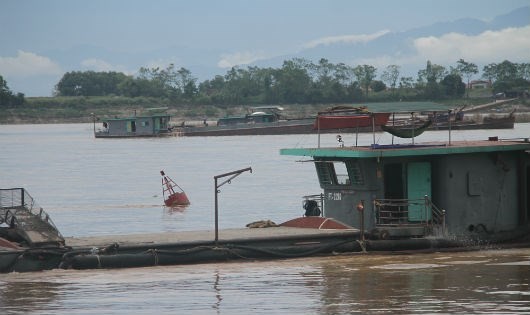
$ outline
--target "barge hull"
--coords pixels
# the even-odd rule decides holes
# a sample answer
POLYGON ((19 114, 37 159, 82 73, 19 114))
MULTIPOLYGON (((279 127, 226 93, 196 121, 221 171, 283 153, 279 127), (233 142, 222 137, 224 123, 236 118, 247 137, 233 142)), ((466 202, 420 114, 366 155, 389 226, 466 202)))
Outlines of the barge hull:
POLYGON ((26 272, 47 270, 60 268, 67 269, 132 268, 165 265, 194 264, 240 260, 279 259, 358 253, 411 252, 427 252, 443 250, 461 251, 483 245, 501 247, 521 246, 517 240, 523 235, 511 235, 503 240, 493 240, 487 243, 456 240, 449 240, 445 238, 421 238, 378 240, 371 238, 371 234, 365 233, 366 240, 362 240, 360 231, 356 229, 332 229, 281 227, 221 230, 219 241, 213 241, 213 231, 198 231, 150 234, 105 236, 77 238, 66 238, 67 246, 63 248, 46 248, 26 250, 13 250, 0 252, 0 272, 26 272))

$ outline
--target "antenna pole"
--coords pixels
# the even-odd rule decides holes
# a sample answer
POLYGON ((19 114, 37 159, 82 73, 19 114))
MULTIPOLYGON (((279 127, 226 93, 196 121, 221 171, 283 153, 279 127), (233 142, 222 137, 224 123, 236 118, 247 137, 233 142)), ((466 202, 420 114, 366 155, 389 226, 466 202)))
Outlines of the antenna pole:
POLYGON ((373 144, 374 146, 376 142, 375 139, 375 117, 374 113, 371 113, 372 122, 372 126, 373 140, 373 144))
POLYGON ((451 146, 451 112, 453 111, 449 110, 448 111, 448 128, 449 142, 449 146, 451 146))

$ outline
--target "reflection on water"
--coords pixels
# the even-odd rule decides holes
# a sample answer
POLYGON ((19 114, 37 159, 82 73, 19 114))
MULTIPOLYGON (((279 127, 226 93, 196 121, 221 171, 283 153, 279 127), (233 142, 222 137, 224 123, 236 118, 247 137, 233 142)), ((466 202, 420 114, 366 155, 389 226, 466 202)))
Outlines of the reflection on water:
MULTIPOLYGON (((530 312, 529 282, 530 278, 530 269, 521 265, 510 265, 514 268, 499 268, 497 263, 510 260, 530 259, 530 249, 520 251, 500 251, 465 253, 457 253, 438 259, 439 254, 401 256, 379 256, 356 260, 355 266, 359 269, 348 277, 340 277, 344 270, 328 264, 329 269, 324 269, 324 278, 337 281, 326 286, 330 291, 326 293, 325 313, 346 313, 354 311, 369 312, 406 312, 433 313, 437 312, 454 313, 506 312, 511 314, 530 312), (507 295, 500 293, 508 289, 519 294, 507 295)), ((352 261, 342 257, 345 266, 351 266, 352 261)))
POLYGON ((6 274, 0 282, 0 310, 10 313, 61 314, 125 314, 143 314, 155 312, 159 314, 268 314, 287 313, 291 314, 412 313, 475 313, 530 314, 530 249, 513 249, 470 252, 405 255, 386 255, 358 254, 274 261, 256 261, 215 264, 138 268, 134 269, 74 271, 56 270, 39 273, 6 274))
POLYGON ((9 314, 11 311, 19 313, 29 313, 41 309, 42 305, 52 306, 56 301, 61 293, 63 284, 51 281, 40 281, 38 278, 12 282, 9 281, 5 282, 0 279, 0 286, 1 290, 0 297, 0 310, 3 310, 2 314, 9 314))
MULTIPOLYGON (((34 273, 0 275, 0 314, 252 314, 443 313, 477 313, 530 314, 530 249, 410 255, 367 255, 359 254, 317 258, 111 270, 56 270, 34 273)), ((93 139, 91 124, 35 125, 0 126, 0 187, 24 187, 51 216, 64 236, 80 236, 181 231, 213 228, 214 175, 251 166, 254 172, 224 186, 219 196, 220 228, 244 227, 249 222, 266 219, 282 222, 303 214, 302 196, 320 192, 313 164, 295 162, 298 158, 278 155, 279 148, 317 146, 317 137, 308 135, 143 139, 93 139), (171 172, 190 198, 191 205, 184 209, 163 208, 159 173, 161 169, 171 172)), ((515 130, 455 131, 452 136, 453 141, 483 139, 493 135, 505 138, 528 136, 530 124, 516 124, 515 130)), ((429 131, 420 136, 421 141, 445 140, 447 132, 429 131)), ((322 135, 322 146, 336 146, 336 135, 322 135)), ((356 135, 343 134, 346 147, 355 143, 356 135)), ((371 143, 372 134, 361 134, 359 144, 371 143)), ((391 141, 383 134, 377 134, 376 142, 383 143, 391 141)))

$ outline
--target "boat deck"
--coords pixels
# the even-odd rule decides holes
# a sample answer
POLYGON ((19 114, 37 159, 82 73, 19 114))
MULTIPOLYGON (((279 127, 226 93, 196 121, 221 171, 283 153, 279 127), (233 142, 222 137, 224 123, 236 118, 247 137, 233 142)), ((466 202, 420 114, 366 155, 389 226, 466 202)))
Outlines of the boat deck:
MULTIPOLYGON (((212 230, 205 231, 194 231, 172 232, 144 234, 114 235, 95 236, 85 237, 65 237, 65 244, 73 248, 104 247, 114 244, 122 246, 152 246, 168 244, 214 243, 216 233, 212 230)), ((351 236, 353 238, 359 235, 359 229, 333 229, 301 228, 278 226, 279 227, 256 228, 230 229, 218 230, 218 240, 223 243, 232 242, 291 239, 299 239, 337 237, 351 236)))

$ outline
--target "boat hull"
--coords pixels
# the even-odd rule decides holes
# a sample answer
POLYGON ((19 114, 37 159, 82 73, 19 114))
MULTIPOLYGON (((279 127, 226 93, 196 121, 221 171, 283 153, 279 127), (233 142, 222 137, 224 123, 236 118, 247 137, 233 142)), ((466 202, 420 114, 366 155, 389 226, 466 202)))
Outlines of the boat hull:
POLYGON ((149 138, 170 137, 179 135, 177 134, 179 133, 171 132, 164 132, 147 134, 133 133, 117 133, 113 134, 106 132, 100 132, 96 131, 94 134, 95 139, 96 138, 145 138, 149 138))
POLYGON ((226 136, 249 135, 270 135, 293 134, 304 134, 313 133, 312 125, 314 120, 310 119, 306 120, 283 121, 267 123, 245 124, 239 124, 223 126, 199 127, 187 127, 178 129, 181 136, 226 136))
MULTIPOLYGON (((315 125, 315 119, 304 119, 302 120, 284 121, 258 124, 249 124, 225 126, 199 127, 191 127, 179 128, 178 133, 181 136, 234 136, 257 135, 276 135, 297 134, 342 133, 370 132, 373 130, 371 125, 356 126, 350 127, 346 125, 341 126, 337 125, 332 128, 324 129, 318 129, 315 125)), ((380 131, 380 125, 376 125, 374 130, 380 131)))
POLYGON ((305 217, 291 220, 274 227, 219 230, 219 241, 214 241, 212 231, 196 231, 149 234, 122 235, 76 238, 66 238, 68 247, 62 248, 0 251, 0 272, 21 272, 47 270, 57 268, 72 269, 126 268, 166 265, 193 264, 248 259, 279 259, 331 255, 339 253, 388 252, 414 251, 461 250, 481 249, 480 244, 498 244, 498 247, 528 246, 528 244, 514 242, 519 239, 528 241, 528 234, 511 234, 496 239, 480 240, 445 238, 420 237, 391 239, 381 239, 367 232, 362 235, 359 230, 332 219, 317 217, 305 217))
MULTIPOLYGON (((454 130, 465 130, 488 129, 513 129, 515 122, 515 117, 511 117, 501 118, 484 118, 483 122, 478 123, 473 121, 469 122, 465 121, 456 122, 452 122, 450 128, 454 130)), ((446 122, 439 122, 434 124, 428 129, 437 130, 445 130, 449 129, 449 124, 446 122)))
POLYGON ((313 128, 321 130, 332 129, 361 128, 364 127, 378 126, 385 125, 388 121, 391 113, 371 113, 369 114, 343 115, 320 115, 315 122, 313 128))
MULTIPOLYGON (((233 136, 258 135, 310 134, 345 133, 360 133, 376 131, 378 132, 382 130, 381 126, 387 124, 389 120, 389 113, 376 113, 374 117, 376 123, 372 128, 372 117, 368 114, 361 114, 354 117, 348 115, 336 116, 328 115, 321 118, 318 124, 315 119, 306 119, 266 123, 246 124, 239 124, 224 126, 196 127, 190 127, 180 128, 175 132, 180 136, 233 136)), ((479 129, 514 129, 514 118, 503 119, 485 120, 481 123, 469 122, 461 122, 453 123, 451 128, 456 130, 479 129)), ((440 122, 430 126, 427 130, 441 130, 448 129, 448 124, 440 122)))

